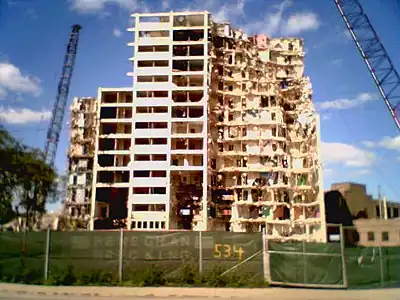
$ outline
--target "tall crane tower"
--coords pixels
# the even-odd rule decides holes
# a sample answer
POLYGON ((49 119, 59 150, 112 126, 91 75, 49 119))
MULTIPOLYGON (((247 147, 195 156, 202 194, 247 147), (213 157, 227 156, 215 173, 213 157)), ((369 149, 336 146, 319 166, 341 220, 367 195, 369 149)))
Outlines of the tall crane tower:
POLYGON ((337 7, 368 69, 371 74, 376 85, 399 131, 400 131, 400 123, 398 114, 400 113, 400 77, 371 23, 358 0, 334 0, 337 7))
POLYGON ((52 118, 47 133, 47 137, 44 150, 45 162, 53 167, 56 154, 66 108, 71 79, 73 72, 79 38, 79 32, 82 27, 79 25, 73 25, 69 40, 67 47, 67 51, 65 55, 60 81, 59 81, 57 94, 52 113, 52 118))

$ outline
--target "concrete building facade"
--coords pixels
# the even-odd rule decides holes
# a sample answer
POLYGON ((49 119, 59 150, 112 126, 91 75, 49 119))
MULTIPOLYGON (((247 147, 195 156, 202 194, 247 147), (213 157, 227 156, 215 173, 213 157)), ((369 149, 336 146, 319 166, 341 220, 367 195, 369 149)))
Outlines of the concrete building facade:
POLYGON ((132 87, 120 89, 100 88, 97 101, 97 121, 95 141, 91 203, 91 229, 126 228, 130 230, 227 230, 237 232, 248 232, 265 230, 269 238, 282 240, 293 239, 325 242, 326 234, 323 185, 320 152, 320 136, 319 119, 312 102, 312 90, 309 78, 304 76, 304 42, 298 38, 270 39, 263 35, 251 36, 226 24, 214 23, 209 12, 171 12, 132 15, 133 27, 128 29, 134 40, 128 45, 134 48, 134 56, 130 59, 134 69, 127 74, 133 78, 132 87))
POLYGON ((359 234, 359 245, 367 247, 386 246, 400 246, 400 219, 398 218, 396 219, 390 219, 386 220, 382 219, 361 219, 355 220, 354 224, 359 234))

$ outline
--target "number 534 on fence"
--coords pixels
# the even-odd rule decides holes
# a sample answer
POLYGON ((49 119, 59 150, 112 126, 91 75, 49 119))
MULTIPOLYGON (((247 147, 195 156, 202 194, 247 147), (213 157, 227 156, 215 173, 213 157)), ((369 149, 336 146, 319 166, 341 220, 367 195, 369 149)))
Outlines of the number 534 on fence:
POLYGON ((214 257, 217 258, 232 258, 237 257, 238 260, 243 260, 245 252, 242 247, 239 247, 235 245, 225 244, 214 244, 214 257))

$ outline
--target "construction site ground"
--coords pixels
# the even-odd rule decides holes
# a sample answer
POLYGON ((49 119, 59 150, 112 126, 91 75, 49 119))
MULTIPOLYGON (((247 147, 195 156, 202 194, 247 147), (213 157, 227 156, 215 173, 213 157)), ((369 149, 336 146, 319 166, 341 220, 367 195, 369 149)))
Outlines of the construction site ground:
POLYGON ((349 290, 282 288, 274 287, 261 289, 229 288, 184 288, 144 287, 140 288, 120 287, 76 286, 67 287, 63 286, 43 286, 0 283, 0 300, 25 299, 37 300, 50 299, 84 299, 101 298, 118 300, 119 299, 138 299, 142 298, 149 299, 208 299, 264 299, 287 300, 295 299, 298 300, 321 300, 319 299, 346 300, 360 299, 367 300, 386 299, 395 300, 400 299, 400 289, 396 288, 390 289, 377 289, 349 290))

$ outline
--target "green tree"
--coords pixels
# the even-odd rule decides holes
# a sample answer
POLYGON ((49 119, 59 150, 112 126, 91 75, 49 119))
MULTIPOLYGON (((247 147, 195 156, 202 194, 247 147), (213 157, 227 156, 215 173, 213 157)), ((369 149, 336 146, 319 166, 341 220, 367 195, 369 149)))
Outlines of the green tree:
POLYGON ((55 179, 57 175, 54 169, 45 163, 41 151, 26 146, 17 141, 2 127, 0 127, 0 223, 4 223, 19 213, 22 208, 28 224, 31 224, 31 217, 45 212, 45 203, 47 196, 55 191, 56 187, 55 179))

